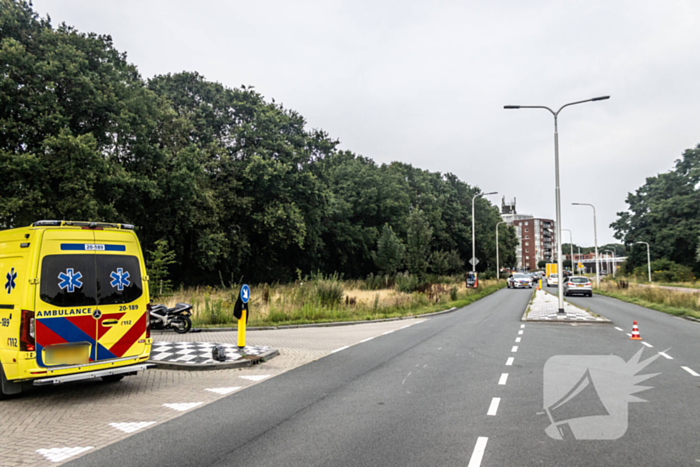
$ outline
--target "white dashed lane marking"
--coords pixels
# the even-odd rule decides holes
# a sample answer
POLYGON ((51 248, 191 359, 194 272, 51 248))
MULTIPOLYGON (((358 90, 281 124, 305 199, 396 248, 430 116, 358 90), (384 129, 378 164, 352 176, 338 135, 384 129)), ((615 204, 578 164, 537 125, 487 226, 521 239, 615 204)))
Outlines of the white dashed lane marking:
POLYGON ((226 387, 222 388, 207 388, 204 390, 224 395, 225 395, 237 390, 241 388, 239 387, 226 387))
POLYGON ((523 323, 520 327, 520 329, 524 329, 525 325, 523 323))
POLYGON ((495 416, 497 413, 501 398, 493 397, 490 406, 487 413, 488 416, 495 416))
POLYGON ((253 381, 260 381, 271 376, 272 375, 247 375, 245 376, 238 376, 241 378, 253 381))
POLYGON ((625 331, 621 328, 617 327, 614 328, 619 331, 623 332, 625 331))
POLYGON ((135 422, 133 423, 110 423, 109 425, 123 432, 128 433, 132 433, 149 426, 154 424, 157 422, 135 422))
POLYGON ((513 346, 511 350, 511 352, 515 353, 516 352, 518 351, 518 346, 513 346))
POLYGON ((519 337, 518 336, 515 340, 516 343, 520 343, 521 342, 521 338, 519 337))
POLYGON ((508 377, 508 373, 503 373, 500 378, 498 384, 501 385, 506 385, 506 384, 508 377))
POLYGON ((468 467, 480 467, 485 451, 488 441, 488 437, 478 437, 475 447, 469 462, 468 467))
POLYGON ((202 404, 202 402, 195 402, 191 403, 179 403, 163 404, 163 406, 179 411, 186 411, 202 404))
POLYGON ((664 352, 658 352, 661 356, 665 357, 665 358, 670 360, 674 358, 673 357, 664 352))
POLYGON ((53 462, 60 462, 64 460, 94 448, 92 445, 87 447, 60 448, 42 449, 38 449, 36 452, 42 455, 47 459, 53 462))
POLYGON ((650 348, 651 348, 653 347, 654 346, 646 342, 640 342, 644 345, 650 348))
POLYGON ((682 370, 683 369, 693 376, 697 377, 700 376, 700 374, 699 374, 691 369, 691 368, 685 366, 681 366, 682 370))
POLYGON ((521 329, 518 333, 518 335, 522 335, 523 333, 523 332, 521 329))
POLYGON ((514 357, 510 357, 507 359, 506 366, 512 366, 512 365, 514 361, 514 357))

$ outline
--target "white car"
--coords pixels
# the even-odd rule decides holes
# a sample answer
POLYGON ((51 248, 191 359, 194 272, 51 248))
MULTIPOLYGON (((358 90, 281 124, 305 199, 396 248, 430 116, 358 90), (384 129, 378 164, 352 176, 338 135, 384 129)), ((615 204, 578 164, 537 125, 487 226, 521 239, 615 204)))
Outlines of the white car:
POLYGON ((592 297, 592 286, 591 282, 587 277, 583 276, 572 276, 567 279, 564 285, 564 295, 566 296, 576 294, 581 294, 585 296, 592 297))
POLYGON ((546 282, 546 284, 548 287, 556 285, 558 285, 558 274, 551 274, 547 277, 546 282))
POLYGON ((507 280, 507 288, 532 288, 532 281, 529 275, 522 273, 516 273, 509 276, 507 280))

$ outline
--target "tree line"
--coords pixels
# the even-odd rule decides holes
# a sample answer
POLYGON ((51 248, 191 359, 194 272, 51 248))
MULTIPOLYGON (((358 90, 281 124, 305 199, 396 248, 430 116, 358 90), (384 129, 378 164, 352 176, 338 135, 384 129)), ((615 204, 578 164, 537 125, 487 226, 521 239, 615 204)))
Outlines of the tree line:
POLYGON ((624 242, 628 253, 627 272, 636 272, 643 276, 647 270, 647 256, 646 245, 634 243, 640 241, 649 243, 653 270, 666 271, 658 275, 663 279, 680 280, 700 276, 700 144, 694 148, 685 150, 670 171, 647 178, 645 183, 633 193, 629 193, 627 198, 628 210, 618 213, 618 219, 610 225, 616 232, 614 236, 624 242))
MULTIPOLYGON (((370 159, 338 148, 339 142, 320 129, 308 129, 304 116, 272 100, 267 100, 250 85, 234 89, 207 80, 195 71, 144 78, 122 52, 115 49, 110 36, 82 33, 64 24, 53 28, 49 18, 41 18, 26 1, 0 0, 0 174, 0 228, 22 227, 40 219, 100 220, 135 224, 144 249, 168 267, 174 283, 197 284, 286 281, 304 272, 341 273, 350 278, 377 273, 388 274, 408 270, 416 275, 462 273, 471 254, 471 199, 480 190, 458 179, 454 174, 429 172, 404 163, 377 164, 370 159)), ((476 237, 480 271, 495 268, 495 227, 500 218, 498 209, 482 198, 476 200, 476 237)), ((516 238, 512 228, 500 229, 501 265, 514 265, 516 238)))

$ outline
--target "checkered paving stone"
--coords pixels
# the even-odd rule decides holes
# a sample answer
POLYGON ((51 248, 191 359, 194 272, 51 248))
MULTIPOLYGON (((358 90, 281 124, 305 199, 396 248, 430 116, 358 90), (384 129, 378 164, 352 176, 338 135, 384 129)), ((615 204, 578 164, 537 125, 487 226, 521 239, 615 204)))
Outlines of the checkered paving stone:
POLYGON ((594 315, 583 309, 573 305, 571 303, 564 301, 564 309, 565 313, 558 313, 558 297, 542 290, 537 289, 529 311, 523 319, 529 321, 542 321, 587 322, 611 322, 604 318, 594 315))
POLYGON ((243 355, 252 356, 259 356, 271 350, 266 346, 245 346, 242 355, 237 345, 226 343, 200 342, 173 342, 161 341, 159 342, 154 342, 151 353, 150 361, 169 363, 206 364, 228 363, 243 360, 243 355), (212 351, 215 346, 223 346, 226 351, 226 362, 221 362, 217 361, 212 358, 212 351))
MULTIPOLYGON (((0 463, 1 467, 30 466, 55 466, 158 425, 224 397, 230 396, 292 369, 323 357, 342 347, 355 345, 370 337, 380 337, 388 331, 397 331, 407 325, 419 325, 424 319, 412 319, 377 323, 369 323, 349 326, 306 328, 248 332, 247 339, 253 348, 264 347, 279 349, 280 355, 262 364, 244 368, 204 371, 185 371, 153 369, 128 377, 117 383, 105 383, 101 381, 86 381, 51 387, 39 387, 30 389, 23 394, 0 402, 0 463), (186 411, 175 410, 173 406, 186 411)), ((236 346, 237 332, 203 332, 194 334, 155 334, 154 352, 166 344, 181 343, 186 351, 197 341, 207 344, 216 342, 236 346)))

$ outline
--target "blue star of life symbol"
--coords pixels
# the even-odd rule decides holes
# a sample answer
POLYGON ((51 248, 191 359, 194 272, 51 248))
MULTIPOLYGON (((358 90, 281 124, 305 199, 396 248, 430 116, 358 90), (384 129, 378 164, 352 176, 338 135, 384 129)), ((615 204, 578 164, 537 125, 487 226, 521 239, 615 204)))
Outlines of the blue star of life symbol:
POLYGON ((6 274, 7 282, 5 286, 9 295, 12 290, 12 289, 16 287, 15 280, 17 276, 17 274, 14 269, 13 267, 10 272, 6 274))
POLYGON ((80 280, 82 273, 78 272, 74 272, 73 268, 68 268, 66 273, 61 272, 57 277, 62 281, 58 284, 61 289, 67 289, 67 292, 72 293, 74 292, 75 288, 80 288, 84 285, 80 280))
POLYGON ((111 272, 110 277, 114 280, 109 283, 113 288, 117 287, 119 291, 123 291, 123 288, 130 285, 130 281, 127 279, 130 275, 128 271, 124 272, 122 268, 118 268, 116 272, 111 272))

